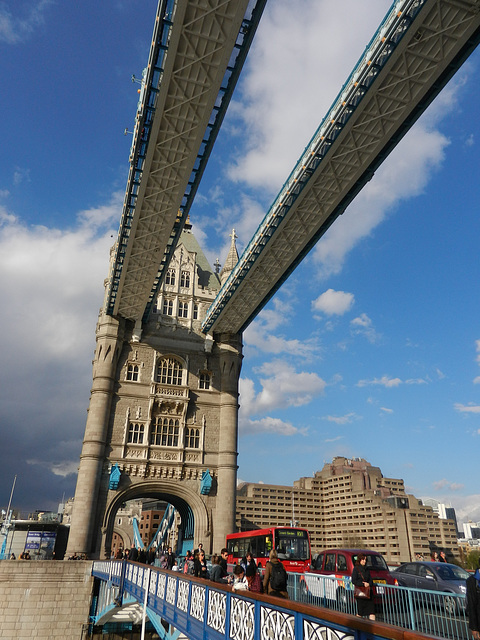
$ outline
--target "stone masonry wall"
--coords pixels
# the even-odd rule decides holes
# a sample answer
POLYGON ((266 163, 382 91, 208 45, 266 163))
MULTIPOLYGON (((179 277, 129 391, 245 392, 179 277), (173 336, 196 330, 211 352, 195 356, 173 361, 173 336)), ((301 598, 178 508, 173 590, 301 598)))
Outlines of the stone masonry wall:
POLYGON ((93 579, 90 574, 92 563, 88 561, 22 561, 2 560, 0 564, 0 638, 7 640, 28 640, 32 639, 45 640, 82 640, 82 628, 88 621, 93 579))

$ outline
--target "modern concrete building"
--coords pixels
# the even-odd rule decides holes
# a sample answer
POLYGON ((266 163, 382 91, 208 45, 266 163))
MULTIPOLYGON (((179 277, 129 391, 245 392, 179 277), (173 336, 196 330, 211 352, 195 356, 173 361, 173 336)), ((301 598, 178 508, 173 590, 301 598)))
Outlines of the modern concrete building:
POLYGON ((202 541, 207 552, 223 547, 226 535, 235 528, 238 406, 238 386, 242 357, 241 334, 205 335, 201 330, 201 322, 229 272, 238 260, 234 234, 224 269, 219 274, 210 267, 191 230, 191 224, 186 224, 177 244, 153 308, 141 324, 101 312, 97 327, 97 345, 93 363, 93 383, 72 516, 68 553, 85 553, 89 557, 110 557, 116 513, 128 500, 150 498, 172 504, 181 518, 182 527, 193 520, 195 543, 202 541))
POLYGON ((453 521, 438 518, 431 508, 423 505, 419 500, 405 492, 403 480, 384 477, 379 469, 363 459, 337 457, 312 476, 300 478, 291 486, 244 483, 237 488, 237 528, 241 531, 275 525, 285 526, 293 524, 307 528, 311 534, 312 554, 326 548, 354 547, 375 549, 382 553, 389 563, 398 563, 414 559, 419 555, 428 559, 433 549, 444 549, 451 555, 457 555, 456 527, 453 521))

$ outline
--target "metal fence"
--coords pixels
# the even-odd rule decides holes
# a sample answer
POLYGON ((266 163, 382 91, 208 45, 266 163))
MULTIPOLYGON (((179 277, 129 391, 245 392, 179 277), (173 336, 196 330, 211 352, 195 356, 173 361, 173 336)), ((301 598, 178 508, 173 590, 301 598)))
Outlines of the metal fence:
MULTIPOLYGON (((379 584, 375 588, 375 607, 377 620, 406 629, 452 640, 466 640, 470 639, 465 603, 465 595, 379 584)), ((357 615, 356 603, 353 594, 353 586, 349 577, 339 578, 314 574, 297 574, 289 573, 288 589, 291 600, 357 615)))

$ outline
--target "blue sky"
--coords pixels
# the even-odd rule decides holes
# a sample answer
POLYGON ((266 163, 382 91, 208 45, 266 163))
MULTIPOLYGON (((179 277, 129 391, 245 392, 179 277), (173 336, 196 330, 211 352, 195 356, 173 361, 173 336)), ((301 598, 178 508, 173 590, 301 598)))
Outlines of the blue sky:
MULTIPOLYGON (((480 492, 474 476, 480 436, 479 217, 479 56, 476 52, 252 325, 245 332, 240 404, 239 479, 285 484, 315 472, 336 455, 364 457, 388 477, 403 478, 410 493, 452 503, 461 519, 480 520, 480 492)), ((0 274, 3 366, 0 381, 0 502, 7 503, 14 474, 18 475, 14 504, 23 510, 54 508, 61 498, 73 495, 88 403, 96 317, 101 304, 110 248, 117 231, 127 174, 130 136, 123 136, 124 127, 133 128, 138 88, 130 76, 140 77, 147 60, 157 2, 128 0, 73 3, 44 1, 0 2, 0 65, 3 83, 0 119, 4 152, 0 157, 0 274)), ((239 251, 243 249, 389 7, 384 0, 296 0, 270 0, 191 215, 193 229, 211 263, 225 260, 233 226, 237 230, 239 251)))

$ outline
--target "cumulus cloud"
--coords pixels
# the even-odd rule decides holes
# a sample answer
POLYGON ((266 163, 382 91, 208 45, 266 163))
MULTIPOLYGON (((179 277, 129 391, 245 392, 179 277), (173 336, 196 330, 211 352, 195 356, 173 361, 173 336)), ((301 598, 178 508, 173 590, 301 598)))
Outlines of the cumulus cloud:
POLYGON ((350 324, 352 333, 354 335, 360 335, 365 337, 369 342, 373 343, 377 342, 380 336, 376 331, 374 327, 371 319, 364 312, 361 315, 353 319, 350 324))
POLYGON ((480 405, 476 405, 472 403, 470 403, 466 405, 459 403, 455 403, 454 406, 455 410, 461 413, 472 413, 476 414, 480 413, 480 405))
POLYGON ((254 322, 248 327, 244 334, 246 353, 253 349, 266 353, 277 355, 283 354, 289 354, 304 358, 308 360, 320 354, 320 346, 316 338, 310 338, 306 340, 295 339, 286 339, 279 330, 280 325, 289 322, 293 311, 292 306, 284 295, 274 299, 272 308, 264 309, 254 322))
POLYGON ((354 295, 343 291, 336 291, 330 288, 313 301, 312 302, 312 310, 328 315, 343 315, 352 308, 354 301, 354 295))
POLYGON ((348 424, 359 418, 354 412, 350 412, 342 416, 335 416, 329 415, 324 417, 323 419, 328 421, 333 422, 339 425, 348 424))
POLYGON ((364 379, 359 381, 357 384, 358 387, 363 387, 372 385, 376 385, 383 386, 387 388, 397 387, 402 384, 402 380, 399 378, 391 378, 385 375, 380 378, 375 378, 371 380, 364 379))
POLYGON ((261 391, 256 392, 254 380, 247 378, 240 378, 240 398, 239 426, 241 434, 257 431, 276 431, 281 434, 288 435, 298 432, 298 429, 289 423, 277 418, 268 417, 264 418, 258 418, 259 415, 308 404, 314 397, 323 394, 326 384, 317 374, 303 371, 297 372, 293 366, 284 361, 277 360, 264 364, 258 371, 261 387, 261 391))
POLYGON ((239 422, 239 427, 242 435, 265 433, 274 433, 278 435, 290 436, 295 435, 302 431, 289 422, 286 422, 278 418, 267 417, 255 420, 250 418, 244 418, 240 417, 239 422))
POLYGON ((109 225, 117 224, 121 211, 123 194, 115 194, 105 206, 79 212, 75 225, 64 230, 39 226, 28 226, 3 208, 0 213, 0 297, 9 302, 1 307, 2 329, 0 344, 4 365, 0 373, 0 422, 9 434, 8 443, 1 448, 0 459, 4 477, 18 473, 17 500, 22 494, 22 483, 28 477, 32 486, 41 488, 33 497, 38 504, 48 492, 50 500, 57 484, 58 502, 65 491, 72 496, 88 403, 88 394, 91 383, 91 363, 88 356, 95 348, 94 326, 104 293, 102 283, 108 272, 108 258, 113 232, 109 225), (15 456, 14 451, 22 451, 22 457, 15 456))
POLYGON ((304 0, 295 12, 295 20, 292 20, 292 4, 286 0, 280 0, 267 7, 250 56, 255 63, 247 66, 242 86, 245 99, 242 104, 236 103, 236 114, 243 126, 238 127, 238 134, 246 138, 247 146, 246 153, 238 154, 230 167, 230 177, 257 187, 267 187, 272 193, 280 187, 311 137, 371 36, 385 14, 385 4, 379 0, 369 1, 369 10, 364 12, 359 4, 341 0, 335 5, 335 11, 330 11, 328 3, 320 3, 315 0, 304 0), (329 64, 322 67, 320 78, 318 60, 329 59, 329 64), (308 87, 308 99, 305 99, 305 87, 308 87), (345 22, 344 15, 348 12, 349 20, 345 22), (342 39, 336 36, 342 32, 342 39))

